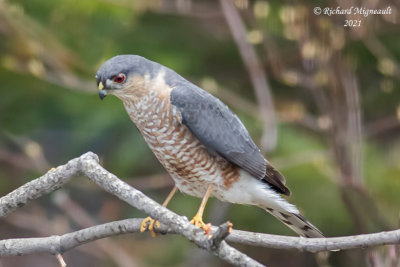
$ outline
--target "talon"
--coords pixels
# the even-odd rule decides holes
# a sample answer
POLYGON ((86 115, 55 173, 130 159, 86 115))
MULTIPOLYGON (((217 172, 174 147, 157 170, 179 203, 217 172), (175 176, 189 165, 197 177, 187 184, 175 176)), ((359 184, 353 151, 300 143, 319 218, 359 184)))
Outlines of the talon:
POLYGON ((55 170, 57 168, 53 167, 49 170, 47 171, 50 172, 51 172, 55 170))
POLYGON ((151 219, 150 224, 148 228, 149 231, 152 237, 156 237, 158 234, 154 232, 155 227, 156 228, 160 228, 160 222, 157 220, 151 219))
POLYGON ((191 223, 197 227, 198 227, 204 230, 206 235, 207 234, 210 232, 212 226, 211 223, 205 224, 202 219, 202 217, 196 214, 190 222, 191 223))
POLYGON ((152 237, 156 237, 158 234, 154 232, 155 227, 156 228, 158 228, 161 226, 159 221, 152 219, 154 218, 148 217, 142 221, 140 228, 140 232, 142 232, 146 231, 147 228, 152 237), (149 224, 148 228, 147 225, 147 224, 149 224))
POLYGON ((191 223, 197 227, 201 228, 205 227, 205 223, 203 221, 201 216, 199 216, 196 214, 190 222, 191 223))
POLYGON ((230 222, 228 222, 228 233, 230 234, 232 232, 233 228, 233 224, 230 222))
POLYGON ((208 235, 210 233, 212 226, 212 224, 211 223, 207 223, 204 227, 203 229, 205 230, 205 234, 208 235))
POLYGON ((150 217, 148 217, 144 219, 141 224, 140 228, 140 232, 142 232, 146 231, 147 227, 147 223, 150 222, 151 222, 152 218, 150 217))

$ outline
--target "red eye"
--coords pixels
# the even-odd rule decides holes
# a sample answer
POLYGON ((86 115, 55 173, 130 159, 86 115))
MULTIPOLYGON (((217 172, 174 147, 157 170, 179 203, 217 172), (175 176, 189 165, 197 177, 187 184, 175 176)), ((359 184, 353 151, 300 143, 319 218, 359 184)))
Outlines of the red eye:
POLYGON ((121 73, 117 75, 113 78, 113 81, 117 83, 121 83, 124 82, 126 77, 125 74, 121 73))

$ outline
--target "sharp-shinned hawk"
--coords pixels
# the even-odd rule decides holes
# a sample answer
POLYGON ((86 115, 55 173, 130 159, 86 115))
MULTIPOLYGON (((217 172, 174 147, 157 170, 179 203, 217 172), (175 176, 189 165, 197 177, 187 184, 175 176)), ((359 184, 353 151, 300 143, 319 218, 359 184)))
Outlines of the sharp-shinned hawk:
MULTIPOLYGON (((185 193, 203 199, 201 207, 192 221, 197 226, 207 229, 202 220, 202 214, 208 197, 212 196, 227 202, 259 206, 274 216, 301 236, 308 237, 322 237, 321 232, 303 217, 294 205, 287 202, 280 194, 290 195, 290 191, 285 185, 285 179, 264 157, 237 116, 220 100, 188 81, 172 70, 157 63, 136 55, 120 55, 107 60, 98 71, 96 77, 101 99, 110 93, 121 99, 131 119, 136 125, 151 149, 175 182, 175 187, 164 203, 165 207, 177 189, 185 193)), ((150 227, 154 226, 153 220, 150 227)))

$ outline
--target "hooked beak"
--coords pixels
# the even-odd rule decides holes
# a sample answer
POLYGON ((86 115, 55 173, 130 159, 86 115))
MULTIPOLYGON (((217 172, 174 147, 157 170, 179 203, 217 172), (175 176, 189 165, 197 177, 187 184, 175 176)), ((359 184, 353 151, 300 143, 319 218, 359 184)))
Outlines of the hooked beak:
POLYGON ((100 99, 103 100, 107 95, 107 93, 102 82, 100 82, 98 86, 99 94, 100 99))

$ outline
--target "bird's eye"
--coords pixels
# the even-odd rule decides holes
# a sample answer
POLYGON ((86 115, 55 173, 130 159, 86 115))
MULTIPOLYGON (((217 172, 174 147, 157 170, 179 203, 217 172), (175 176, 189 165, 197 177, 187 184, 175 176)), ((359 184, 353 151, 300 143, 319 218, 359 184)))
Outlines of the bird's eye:
POLYGON ((124 82, 126 77, 125 74, 121 73, 117 75, 113 78, 114 83, 115 82, 116 83, 120 83, 124 82))

